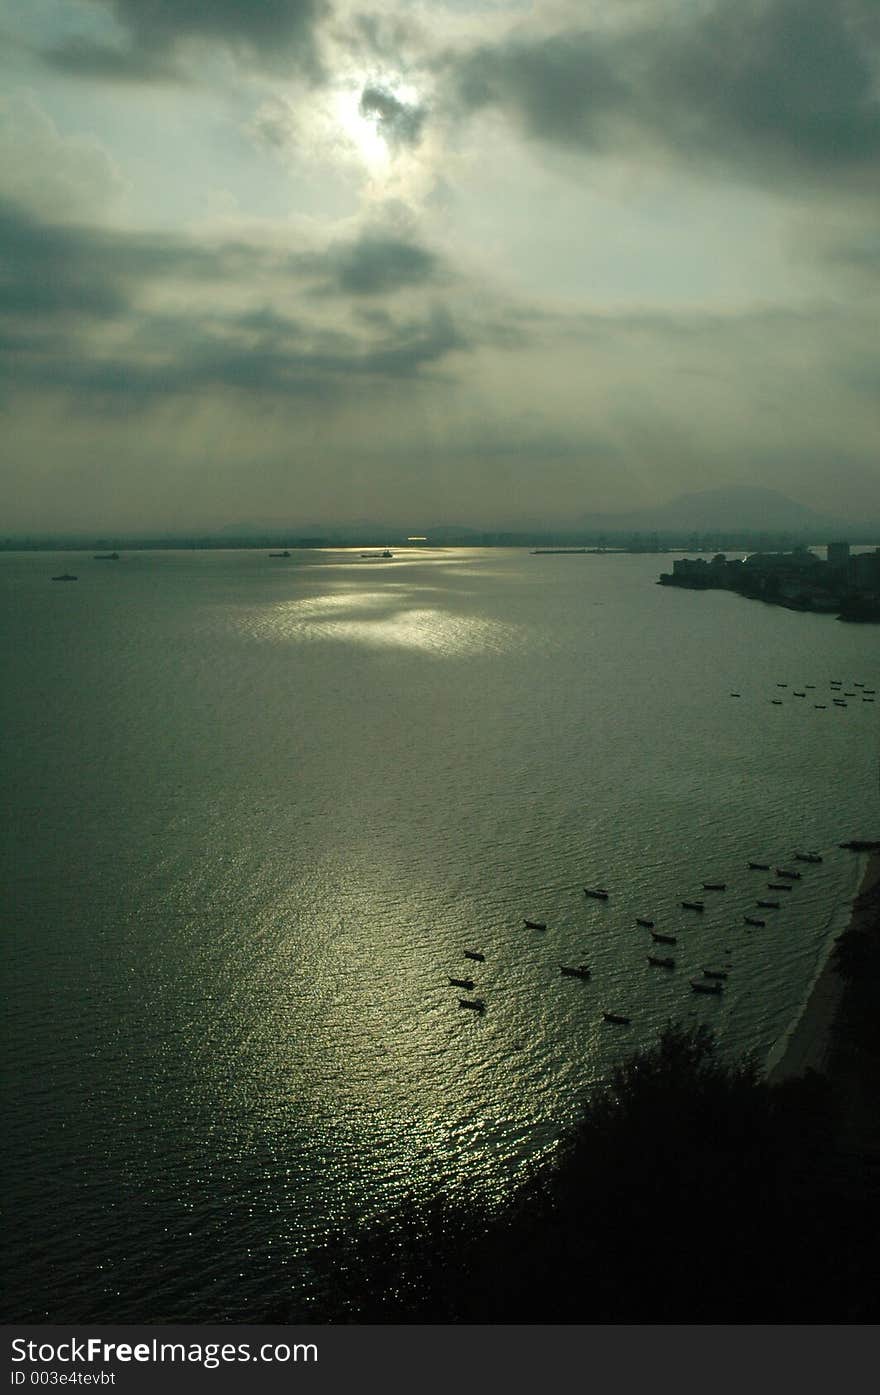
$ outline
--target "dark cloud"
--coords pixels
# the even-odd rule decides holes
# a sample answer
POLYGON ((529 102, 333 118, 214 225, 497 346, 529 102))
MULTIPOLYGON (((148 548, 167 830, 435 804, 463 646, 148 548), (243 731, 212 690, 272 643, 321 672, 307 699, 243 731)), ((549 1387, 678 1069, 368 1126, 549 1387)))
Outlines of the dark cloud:
POLYGON ((438 271, 438 259, 434 254, 420 244, 391 235, 366 234, 355 242, 338 250, 329 257, 337 290, 357 296, 384 294, 403 288, 423 285, 436 278, 438 271))
POLYGON ((120 315, 130 307, 140 286, 152 280, 224 280, 245 273, 269 269, 274 261, 267 252, 233 241, 218 248, 198 247, 178 238, 162 235, 149 236, 42 222, 9 202, 0 200, 0 309, 7 314, 32 315, 71 315, 102 319, 120 315))
POLYGON ((580 28, 540 38, 515 37, 462 54, 449 61, 456 98, 468 111, 494 105, 512 112, 532 137, 571 147, 596 150, 658 144, 685 157, 725 161, 778 177, 812 171, 848 173, 870 168, 880 154, 880 116, 875 71, 880 52, 875 0, 717 0, 709 6, 675 8, 666 20, 599 32, 580 28))
POLYGON ((152 81, 181 76, 176 61, 181 46, 190 40, 221 44, 248 60, 272 68, 295 68, 317 77, 320 67, 316 44, 316 28, 329 10, 325 0, 100 0, 109 9, 122 32, 122 41, 117 44, 75 37, 45 51, 43 56, 51 65, 74 76, 123 81, 152 81))
POLYGON ((378 84, 367 84, 362 93, 359 109, 362 116, 375 119, 377 130, 392 150, 404 146, 414 147, 419 144, 427 114, 424 104, 409 104, 403 101, 390 89, 378 84))
POLYGON ((247 394, 321 398, 365 390, 367 385, 414 378, 472 343, 446 308, 435 304, 401 319, 386 311, 376 317, 355 316, 351 327, 323 324, 306 313, 295 317, 265 302, 239 312, 193 308, 168 314, 150 310, 146 290, 173 287, 184 305, 204 306, 206 282, 247 284, 255 297, 260 283, 289 288, 285 300, 314 281, 356 297, 429 281, 435 258, 413 243, 374 235, 319 256, 295 257, 235 242, 214 248, 194 246, 184 240, 42 223, 10 205, 0 206, 0 373, 9 388, 57 390, 72 394, 84 409, 102 411, 144 406, 220 388, 247 394), (112 348, 103 331, 112 325, 112 348))
POLYGON ((326 399, 352 395, 379 385, 415 378, 453 352, 470 346, 448 312, 439 308, 422 318, 394 325, 379 337, 327 331, 295 319, 288 322, 277 316, 265 332, 255 331, 253 317, 216 316, 143 318, 123 349, 115 347, 112 356, 90 351, 82 340, 60 350, 54 341, 44 341, 23 354, 18 343, 4 369, 8 387, 58 390, 73 395, 80 410, 100 413, 143 408, 220 389, 253 398, 269 397, 326 399))

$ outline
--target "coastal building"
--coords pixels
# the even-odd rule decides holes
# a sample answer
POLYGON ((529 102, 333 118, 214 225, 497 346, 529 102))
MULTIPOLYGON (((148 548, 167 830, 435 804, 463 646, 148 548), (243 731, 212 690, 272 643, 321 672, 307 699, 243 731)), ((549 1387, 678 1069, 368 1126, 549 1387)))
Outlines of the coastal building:
POLYGON ((755 552, 740 561, 729 561, 723 553, 716 554, 709 563, 705 558, 680 558, 673 563, 673 572, 660 575, 660 584, 680 586, 691 589, 730 589, 741 595, 798 610, 838 614, 846 620, 880 620, 880 548, 850 557, 848 544, 829 545, 845 549, 846 557, 838 552, 839 565, 825 562, 805 547, 797 547, 788 552, 755 552))

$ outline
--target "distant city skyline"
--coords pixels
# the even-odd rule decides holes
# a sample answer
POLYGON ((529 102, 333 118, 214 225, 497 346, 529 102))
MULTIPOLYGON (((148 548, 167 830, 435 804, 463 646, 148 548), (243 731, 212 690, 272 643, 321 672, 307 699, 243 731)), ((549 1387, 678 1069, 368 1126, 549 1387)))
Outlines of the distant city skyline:
POLYGON ((254 527, 352 527, 367 518, 416 534, 443 523, 481 530, 579 528, 593 515, 647 514, 688 493, 742 486, 775 490, 810 512, 851 525, 880 514, 880 337, 877 328, 880 25, 874 0, 634 0, 616 5, 567 0, 541 10, 523 0, 377 0, 366 9, 356 0, 223 0, 5 0, 0 109, 0 368, 4 417, 0 497, 4 533, 123 535, 254 527))

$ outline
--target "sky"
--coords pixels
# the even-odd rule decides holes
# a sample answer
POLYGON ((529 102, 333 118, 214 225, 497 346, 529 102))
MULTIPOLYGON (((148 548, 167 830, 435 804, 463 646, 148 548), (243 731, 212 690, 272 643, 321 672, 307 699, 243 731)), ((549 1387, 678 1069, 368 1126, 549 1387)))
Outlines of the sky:
POLYGON ((432 524, 574 526, 595 513, 652 507, 690 490, 762 485, 839 519, 880 518, 880 6, 877 0, 485 0, 0 0, 0 532, 161 530, 387 521, 419 533, 432 524))

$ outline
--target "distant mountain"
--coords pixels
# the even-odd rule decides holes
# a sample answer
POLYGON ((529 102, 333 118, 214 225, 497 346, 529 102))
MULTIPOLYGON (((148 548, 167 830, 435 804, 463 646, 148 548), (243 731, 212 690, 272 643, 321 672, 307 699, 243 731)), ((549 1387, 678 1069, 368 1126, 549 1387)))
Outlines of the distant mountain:
POLYGON ((578 527, 611 532, 761 532, 808 534, 820 541, 847 536, 857 526, 850 522, 821 514, 773 490, 748 486, 731 486, 683 494, 656 508, 609 514, 585 514, 577 520, 578 527))

